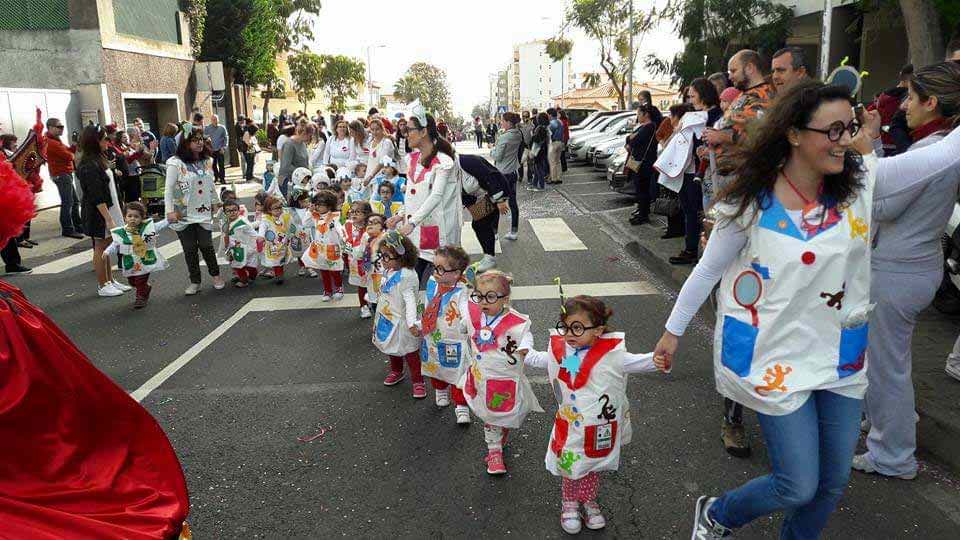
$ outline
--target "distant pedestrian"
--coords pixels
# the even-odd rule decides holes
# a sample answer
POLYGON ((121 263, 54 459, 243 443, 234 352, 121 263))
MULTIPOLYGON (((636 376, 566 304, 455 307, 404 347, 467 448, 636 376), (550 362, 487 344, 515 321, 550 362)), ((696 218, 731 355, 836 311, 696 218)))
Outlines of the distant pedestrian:
POLYGON ((533 191, 543 191, 545 188, 545 182, 549 173, 548 152, 551 137, 549 129, 550 118, 546 113, 539 113, 536 118, 536 124, 533 130, 531 138, 531 152, 533 163, 533 181, 529 189, 533 191))
POLYGON ((210 140, 213 162, 214 175, 219 182, 225 183, 225 153, 229 144, 229 135, 227 129, 219 123, 219 116, 215 114, 211 116, 211 123, 204 128, 203 132, 205 137, 210 140))
POLYGON ((474 133, 478 149, 483 149, 484 132, 484 128, 480 117, 478 116, 474 118, 474 133))
POLYGON ((156 157, 159 144, 159 139, 152 131, 146 128, 142 119, 138 117, 134 121, 134 126, 139 129, 141 138, 144 148, 151 149, 156 157))
POLYGON ((46 141, 49 175, 57 187, 60 197, 59 222, 62 236, 78 239, 83 238, 80 206, 74 183, 74 153, 77 149, 76 145, 66 146, 61 140, 65 126, 60 119, 51 117, 46 121, 46 141))
POLYGON ((158 163, 165 164, 168 159, 176 153, 177 145, 176 137, 179 131, 179 127, 174 123, 168 123, 164 127, 160 141, 158 163))
POLYGON ((257 135, 259 128, 254 122, 252 118, 246 118, 244 132, 238 147, 244 158, 244 177, 247 182, 254 181, 254 172, 257 156, 260 150, 257 135))
POLYGON ((561 184, 563 175, 561 159, 561 155, 563 151, 563 126, 558 117, 556 109, 551 108, 546 111, 549 118, 548 130, 549 128, 549 143, 547 152, 549 172, 549 184, 561 184))
POLYGON ((298 124, 294 129, 294 133, 285 143, 281 151, 279 173, 277 177, 278 186, 285 199, 287 197, 289 186, 289 182, 292 176, 293 171, 300 167, 309 168, 309 152, 306 145, 308 138, 306 125, 298 124))
POLYGON ((517 186, 519 178, 520 165, 518 157, 522 154, 524 143, 524 137, 519 127, 520 117, 516 112, 507 112, 502 115, 501 126, 503 132, 491 154, 496 167, 503 176, 508 188, 506 194, 511 214, 511 228, 509 233, 504 236, 508 240, 514 240, 518 239, 519 223, 519 210, 517 200, 517 186))

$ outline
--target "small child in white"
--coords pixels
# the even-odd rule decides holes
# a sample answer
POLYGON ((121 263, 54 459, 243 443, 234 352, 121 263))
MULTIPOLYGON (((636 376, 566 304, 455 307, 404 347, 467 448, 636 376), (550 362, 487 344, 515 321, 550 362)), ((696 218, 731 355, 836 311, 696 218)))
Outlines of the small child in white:
POLYGON ((340 301, 343 297, 343 285, 342 274, 344 267, 343 247, 344 243, 344 231, 339 219, 339 213, 334 211, 337 202, 335 194, 328 190, 321 190, 312 198, 312 208, 308 221, 311 243, 300 259, 309 268, 319 272, 324 292, 320 299, 325 302, 332 300, 340 301))
POLYGON ((456 386, 462 387, 471 411, 485 422, 484 435, 488 450, 486 461, 488 474, 498 475, 507 473, 503 458, 503 449, 510 429, 519 428, 529 411, 543 412, 523 370, 523 357, 533 344, 529 317, 514 310, 509 305, 512 279, 502 272, 493 270, 476 276, 476 289, 470 296, 472 301, 463 317, 470 336, 470 352, 471 364, 456 386))
POLYGON ((523 362, 528 366, 547 370, 558 406, 545 461, 548 470, 562 479, 562 502, 561 527, 569 534, 578 534, 584 521, 587 528, 594 530, 603 528, 606 522, 596 501, 599 485, 599 471, 616 471, 619 467, 621 447, 631 441, 630 403, 626 396, 627 374, 663 370, 664 366, 655 365, 652 353, 632 354, 625 350, 623 333, 609 332, 607 327, 612 311, 595 297, 577 296, 566 300, 562 305, 560 320, 551 333, 548 352, 529 351, 523 362))
POLYGON ((223 241, 226 257, 237 278, 233 285, 238 288, 244 288, 255 281, 258 273, 258 267, 259 255, 257 251, 257 232, 254 228, 240 212, 240 207, 238 202, 234 200, 226 200, 222 207, 227 223, 223 237, 223 241))
POLYGON ((355 252, 360 246, 365 233, 368 219, 372 212, 369 204, 365 201, 357 201, 351 206, 349 218, 343 227, 344 252, 346 255, 348 271, 348 283, 357 287, 357 291, 360 308, 360 318, 369 319, 372 315, 366 298, 368 279, 362 261, 362 253, 359 258, 355 252))
POLYGON ((290 241, 291 224, 292 218, 290 214, 283 206, 283 201, 275 197, 269 197, 264 204, 265 212, 262 217, 258 233, 259 238, 263 240, 262 264, 272 269, 277 285, 282 285, 284 281, 284 266, 291 260, 290 241))
POLYGON ((146 306, 152 288, 148 282, 151 273, 165 269, 166 261, 157 249, 157 241, 158 233, 169 225, 166 219, 156 222, 149 218, 146 207, 142 203, 134 201, 126 204, 124 208, 124 226, 111 229, 112 244, 104 251, 102 258, 109 269, 112 255, 119 253, 122 274, 136 291, 136 297, 133 305, 134 309, 140 309, 146 306))

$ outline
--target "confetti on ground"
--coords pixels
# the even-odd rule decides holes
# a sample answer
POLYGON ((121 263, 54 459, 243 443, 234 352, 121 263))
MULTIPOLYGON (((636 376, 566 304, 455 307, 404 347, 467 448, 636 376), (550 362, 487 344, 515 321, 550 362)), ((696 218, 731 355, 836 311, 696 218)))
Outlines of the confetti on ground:
POLYGON ((305 436, 298 437, 297 441, 305 443, 311 442, 315 440, 320 439, 327 433, 332 431, 332 427, 327 427, 325 428, 321 427, 319 432, 313 435, 305 436))

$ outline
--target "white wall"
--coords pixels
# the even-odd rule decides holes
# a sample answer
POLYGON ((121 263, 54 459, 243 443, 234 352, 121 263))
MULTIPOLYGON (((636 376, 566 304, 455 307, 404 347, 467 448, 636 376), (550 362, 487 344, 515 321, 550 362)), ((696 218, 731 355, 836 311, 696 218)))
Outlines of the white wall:
MULTIPOLYGON (((812 13, 822 12, 825 4, 823 0, 774 0, 774 2, 783 5, 794 8, 794 16, 798 17, 812 13)), ((857 0, 831 0, 832 7, 837 7, 854 3, 857 0)))

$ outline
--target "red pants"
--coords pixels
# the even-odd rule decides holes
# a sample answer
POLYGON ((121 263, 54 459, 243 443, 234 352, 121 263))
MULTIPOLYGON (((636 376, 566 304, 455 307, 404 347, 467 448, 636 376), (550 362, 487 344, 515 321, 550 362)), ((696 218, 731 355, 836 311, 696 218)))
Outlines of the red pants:
POLYGON ((455 405, 464 406, 467 404, 462 390, 454 385, 438 379, 430 378, 432 387, 436 390, 443 390, 447 388, 451 388, 451 398, 455 405))
POLYGON ((282 266, 273 266, 273 271, 276 278, 283 278, 284 272, 284 267, 282 266))
POLYGON ((343 284, 343 279, 340 271, 320 270, 322 280, 325 294, 327 295, 331 295, 336 292, 342 292, 343 284))
POLYGON ((566 478, 562 478, 562 500, 565 502, 592 502, 596 500, 599 488, 599 474, 596 472, 592 472, 579 479, 575 480, 566 478))
POLYGON ((237 268, 233 269, 234 274, 239 278, 240 282, 244 283, 248 283, 253 280, 255 280, 258 274, 258 270, 256 267, 248 266, 247 267, 237 268))
POLYGON ((405 359, 411 373, 411 379, 413 383, 423 383, 423 377, 421 373, 421 363, 418 351, 414 351, 403 356, 404 357, 390 355, 389 358, 391 371, 399 373, 403 373, 403 364, 405 359))
POLYGON ((127 278, 130 286, 134 288, 136 292, 136 298, 142 298, 145 300, 149 298, 150 291, 152 288, 148 283, 150 275, 147 274, 136 276, 130 276, 127 278))
POLYGON ((362 307, 367 305, 368 303, 366 299, 366 293, 367 289, 364 287, 358 287, 357 292, 359 301, 359 305, 362 307))

